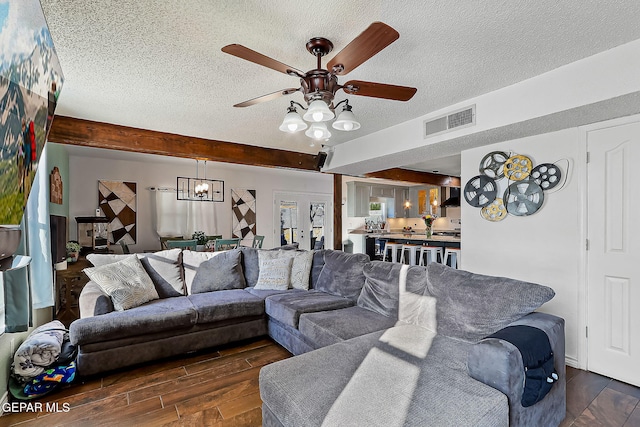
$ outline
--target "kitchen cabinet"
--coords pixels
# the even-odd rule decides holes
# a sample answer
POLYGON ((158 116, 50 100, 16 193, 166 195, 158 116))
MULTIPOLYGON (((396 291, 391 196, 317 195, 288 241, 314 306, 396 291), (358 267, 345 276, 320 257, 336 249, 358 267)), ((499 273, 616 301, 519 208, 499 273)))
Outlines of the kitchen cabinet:
POLYGON ((427 214, 434 214, 440 216, 439 209, 442 201, 441 198, 441 187, 437 186, 424 185, 422 186, 409 187, 409 198, 411 206, 409 210, 409 217, 413 218, 417 218, 427 214), (434 201, 437 201, 437 205, 433 205, 434 201))
POLYGON ((365 217, 369 216, 369 209, 371 189, 371 185, 363 182, 356 181, 347 182, 347 215, 350 217, 365 217))
POLYGON ((408 197, 408 189, 401 187, 396 187, 395 192, 394 203, 387 206, 388 209, 387 214, 388 218, 403 218, 408 216, 409 210, 405 208, 405 202, 408 197))
POLYGON ((395 196, 395 188, 390 186, 371 186, 371 197, 386 198, 394 198, 395 196))

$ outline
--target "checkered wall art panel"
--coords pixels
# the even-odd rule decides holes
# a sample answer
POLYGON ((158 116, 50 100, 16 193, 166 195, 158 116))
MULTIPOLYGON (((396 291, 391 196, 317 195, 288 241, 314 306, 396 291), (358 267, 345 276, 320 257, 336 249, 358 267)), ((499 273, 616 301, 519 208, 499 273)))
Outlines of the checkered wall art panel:
POLYGON ((106 181, 100 180, 98 185, 99 189, 99 206, 103 213, 110 221, 111 232, 110 243, 118 243, 121 239, 126 244, 136 244, 136 218, 137 196, 137 184, 134 182, 106 181))
POLYGON ((232 205, 232 234, 234 238, 240 238, 244 240, 252 241, 256 233, 256 190, 238 189, 231 189, 232 205))

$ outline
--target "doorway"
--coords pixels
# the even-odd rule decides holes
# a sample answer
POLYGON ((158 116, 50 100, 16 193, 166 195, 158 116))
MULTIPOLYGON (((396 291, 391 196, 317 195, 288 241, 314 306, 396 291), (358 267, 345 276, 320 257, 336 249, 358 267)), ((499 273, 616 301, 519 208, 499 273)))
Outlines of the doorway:
POLYGON ((310 250, 316 248, 332 248, 333 216, 332 196, 327 194, 296 193, 274 192, 274 242, 281 245, 297 243, 300 249, 310 250))
POLYGON ((588 240, 587 263, 587 362, 590 370, 640 387, 640 309, 640 252, 640 227, 635 217, 640 208, 638 185, 640 181, 640 169, 633 162, 640 160, 640 121, 634 121, 587 131, 587 149, 589 161, 587 167, 587 234, 588 240))

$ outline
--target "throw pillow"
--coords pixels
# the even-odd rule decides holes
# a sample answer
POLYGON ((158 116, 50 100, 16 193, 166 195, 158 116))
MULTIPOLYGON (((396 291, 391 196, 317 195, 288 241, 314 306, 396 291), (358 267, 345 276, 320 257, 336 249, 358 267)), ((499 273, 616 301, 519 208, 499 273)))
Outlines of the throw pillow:
POLYGON ((241 252, 237 249, 221 252, 217 255, 201 263, 198 268, 191 286, 191 294, 222 290, 239 289, 244 289, 246 284, 241 264, 241 252))
POLYGON ((91 280, 101 287, 104 292, 111 297, 116 310, 121 311, 136 307, 152 300, 160 298, 151 279, 147 273, 136 255, 130 255, 129 257, 117 262, 99 267, 87 268, 83 270, 91 280))
POLYGON ((357 302, 358 306, 371 310, 387 317, 397 318, 398 314, 399 294, 399 288, 401 273, 401 269, 408 269, 403 264, 375 261, 364 266, 365 283, 359 296, 357 302))
POLYGON ((199 252, 188 250, 183 250, 182 257, 184 272, 184 278, 187 294, 191 295, 191 289, 198 267, 204 262, 227 251, 209 252, 199 252))
POLYGON ((324 257, 325 263, 319 276, 316 284, 315 289, 356 301, 365 282, 365 277, 363 271, 364 265, 369 262, 369 256, 365 254, 352 254, 339 251, 329 250, 325 250, 324 257))
POLYGON ((309 288, 309 282, 313 259, 314 254, 313 251, 299 250, 287 250, 269 251, 260 250, 259 255, 260 259, 292 258, 293 260, 291 268, 290 288, 308 290, 309 288))
MULTIPOLYGON (((142 253, 136 254, 148 274, 153 282, 160 298, 164 298, 184 295, 185 289, 185 284, 182 275, 182 270, 181 249, 177 248, 176 249, 166 250, 150 253, 142 253)), ((132 255, 106 254, 89 254, 85 257, 96 267, 111 264, 125 259, 132 255)))
POLYGON ((450 268, 438 263, 432 263, 427 266, 428 293, 436 299, 437 333, 470 341, 477 341, 503 328, 523 316, 532 312, 554 297, 555 292, 549 287, 508 278, 487 276, 450 268))
POLYGON ((268 259, 260 256, 260 268, 258 280, 254 288, 260 290, 285 290, 289 288, 291 272, 291 267, 293 262, 293 258, 287 257, 268 259))

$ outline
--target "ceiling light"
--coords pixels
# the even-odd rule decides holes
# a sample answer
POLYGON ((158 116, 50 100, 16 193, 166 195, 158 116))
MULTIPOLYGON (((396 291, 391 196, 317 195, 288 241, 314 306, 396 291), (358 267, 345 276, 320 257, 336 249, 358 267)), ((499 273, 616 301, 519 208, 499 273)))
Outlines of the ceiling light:
POLYGON ((220 180, 212 180, 206 178, 206 160, 204 163, 204 173, 205 177, 203 179, 199 178, 199 163, 196 159, 196 178, 181 177, 177 177, 177 200, 203 201, 220 202, 224 202, 224 181, 220 180))
POLYGON ((298 113, 293 101, 292 101, 287 113, 285 116, 283 121, 278 130, 289 133, 293 133, 301 131, 307 128, 309 126, 302 119, 298 113))
POLYGON ((305 135, 316 140, 324 140, 330 138, 331 134, 324 123, 313 123, 305 133, 305 135))
POLYGON ((351 110, 352 108, 347 101, 342 111, 338 116, 336 121, 333 122, 332 127, 335 129, 343 131, 351 131, 359 129, 361 127, 360 123, 356 120, 355 116, 351 110))
POLYGON ((307 111, 303 117, 305 121, 318 123, 319 122, 329 121, 335 117, 334 113, 330 110, 326 102, 320 99, 316 99, 310 103, 307 111))

